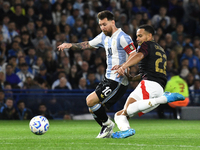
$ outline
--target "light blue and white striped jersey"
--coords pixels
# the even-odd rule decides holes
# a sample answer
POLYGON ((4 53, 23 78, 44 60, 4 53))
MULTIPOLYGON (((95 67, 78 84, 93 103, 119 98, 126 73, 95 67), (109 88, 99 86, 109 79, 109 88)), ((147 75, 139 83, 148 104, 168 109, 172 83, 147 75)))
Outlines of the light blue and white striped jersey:
POLYGON ((115 74, 113 73, 117 70, 111 70, 113 66, 122 64, 127 60, 128 56, 128 54, 131 54, 135 49, 135 47, 132 40, 130 36, 125 33, 119 28, 111 37, 105 35, 103 32, 96 36, 93 40, 89 41, 90 46, 94 47, 95 48, 101 47, 105 48, 107 60, 106 59, 107 63, 106 75, 105 73, 106 78, 122 83, 124 85, 128 85, 128 81, 126 76, 117 78, 117 74, 115 74))

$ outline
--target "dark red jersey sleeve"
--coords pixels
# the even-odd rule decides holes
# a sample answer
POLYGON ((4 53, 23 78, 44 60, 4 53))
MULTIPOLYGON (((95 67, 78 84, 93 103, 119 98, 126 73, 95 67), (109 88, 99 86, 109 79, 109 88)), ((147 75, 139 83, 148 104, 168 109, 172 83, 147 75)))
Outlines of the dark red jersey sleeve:
POLYGON ((138 52, 142 52, 144 55, 145 58, 148 54, 148 44, 145 42, 143 42, 140 47, 139 46, 138 52))

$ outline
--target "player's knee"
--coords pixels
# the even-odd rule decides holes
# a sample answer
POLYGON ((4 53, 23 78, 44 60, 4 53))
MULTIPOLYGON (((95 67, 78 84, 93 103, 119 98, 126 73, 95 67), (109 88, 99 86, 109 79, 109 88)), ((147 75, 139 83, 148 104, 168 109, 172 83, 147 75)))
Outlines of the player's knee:
POLYGON ((141 112, 137 109, 133 109, 136 107, 130 107, 132 106, 136 106, 132 104, 128 106, 125 112, 126 114, 126 116, 131 117, 135 116, 138 112, 141 112))
POLYGON ((114 118, 114 119, 116 123, 119 119, 120 118, 122 117, 120 116, 126 116, 128 119, 129 117, 124 109, 115 113, 114 118))
POLYGON ((122 115, 122 114, 124 110, 121 110, 115 113, 115 115, 118 115, 116 116, 122 115))
POLYGON ((94 101, 93 100, 89 95, 86 99, 86 103, 88 107, 91 107, 95 105, 94 101))
POLYGON ((88 107, 91 107, 99 103, 100 103, 100 102, 95 92, 91 93, 91 94, 87 96, 86 101, 88 107))
POLYGON ((126 110, 125 108, 122 114, 126 116, 128 116, 127 112, 127 108, 126 110))
POLYGON ((123 110, 121 110, 117 112, 116 112, 114 117, 120 116, 121 115, 128 116, 127 112, 124 108, 123 110))

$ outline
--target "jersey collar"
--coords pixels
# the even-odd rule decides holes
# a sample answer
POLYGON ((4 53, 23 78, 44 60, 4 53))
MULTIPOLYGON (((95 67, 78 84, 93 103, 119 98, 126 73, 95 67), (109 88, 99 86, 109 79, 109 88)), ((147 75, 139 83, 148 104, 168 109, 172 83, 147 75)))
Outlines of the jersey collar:
POLYGON ((111 38, 112 38, 121 31, 122 31, 121 28, 117 28, 119 29, 117 30, 112 34, 111 38))

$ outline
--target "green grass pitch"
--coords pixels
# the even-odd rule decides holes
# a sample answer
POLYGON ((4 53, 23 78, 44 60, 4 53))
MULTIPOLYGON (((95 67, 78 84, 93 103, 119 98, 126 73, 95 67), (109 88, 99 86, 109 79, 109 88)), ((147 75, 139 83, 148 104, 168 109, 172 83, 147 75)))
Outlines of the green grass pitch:
MULTIPOLYGON (((173 120, 169 120, 135 119, 130 119, 130 125, 136 130, 136 134, 134 136, 124 139, 96 139, 96 137, 101 128, 95 122, 91 120, 87 121, 76 121, 50 120, 50 127, 48 132, 43 135, 35 135, 30 131, 29 126, 29 121, 0 121, 0 150, 138 150, 200 150, 200 121, 173 120)), ((114 131, 119 130, 115 126, 114 131)))

